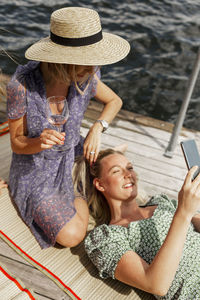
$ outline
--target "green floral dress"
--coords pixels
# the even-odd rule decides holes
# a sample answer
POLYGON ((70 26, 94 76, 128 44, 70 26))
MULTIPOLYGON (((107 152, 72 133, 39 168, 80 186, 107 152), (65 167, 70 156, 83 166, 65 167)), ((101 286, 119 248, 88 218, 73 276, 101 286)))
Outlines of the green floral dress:
MULTIPOLYGON (((89 257, 99 271, 99 274, 101 278, 111 277, 115 279, 114 273, 119 260, 127 251, 132 250, 136 252, 140 256, 148 263, 150 264, 163 243, 167 234, 174 214, 177 207, 177 200, 171 200, 165 195, 161 194, 151 198, 147 205, 157 205, 153 215, 151 218, 138 221, 132 222, 126 227, 118 225, 101 225, 89 233, 85 240, 85 248, 89 257)), ((200 234, 194 230, 192 223, 189 228, 180 263, 171 286, 167 294, 162 297, 153 295, 158 299, 200 300, 200 234)))

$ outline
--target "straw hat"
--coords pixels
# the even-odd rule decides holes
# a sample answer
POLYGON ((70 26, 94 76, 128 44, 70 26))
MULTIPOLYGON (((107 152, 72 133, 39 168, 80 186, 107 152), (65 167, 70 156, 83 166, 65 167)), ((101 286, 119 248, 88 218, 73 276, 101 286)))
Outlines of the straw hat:
POLYGON ((78 7, 67 7, 69 8, 64 8, 54 11, 51 16, 50 33, 50 37, 47 37, 39 41, 28 48, 25 54, 25 58, 32 60, 46 62, 70 64, 83 65, 104 65, 114 63, 124 58, 128 53, 130 49, 130 46, 128 42, 122 38, 116 35, 102 32, 102 30, 99 16, 97 12, 91 9, 78 7))

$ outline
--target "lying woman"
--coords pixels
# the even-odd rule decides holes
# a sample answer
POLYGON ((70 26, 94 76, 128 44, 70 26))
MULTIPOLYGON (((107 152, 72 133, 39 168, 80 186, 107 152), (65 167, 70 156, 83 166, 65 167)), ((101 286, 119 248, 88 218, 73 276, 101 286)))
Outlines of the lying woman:
POLYGON ((178 195, 178 202, 169 198, 163 194, 152 197, 145 206, 138 206, 137 201, 138 192, 137 187, 137 177, 132 164, 122 153, 112 150, 100 151, 97 161, 90 168, 90 177, 93 183, 93 190, 89 191, 89 184, 86 190, 90 197, 90 207, 94 217, 100 225, 91 231, 85 239, 85 247, 87 254, 98 270, 101 278, 111 277, 132 286, 153 294, 158 299, 196 299, 200 300, 200 234, 200 216, 197 212, 200 208, 200 174, 193 182, 191 179, 197 167, 193 167, 189 172, 178 195))

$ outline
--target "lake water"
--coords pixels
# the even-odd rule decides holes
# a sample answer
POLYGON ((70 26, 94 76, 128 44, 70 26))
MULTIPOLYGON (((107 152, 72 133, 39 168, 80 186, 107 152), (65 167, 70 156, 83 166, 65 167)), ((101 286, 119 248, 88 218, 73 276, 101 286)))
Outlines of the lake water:
MULTIPOLYGON (((49 35, 49 19, 52 12, 57 9, 68 6, 81 6, 95 9, 100 14, 103 30, 120 35, 128 40, 131 45, 131 50, 127 58, 118 63, 102 68, 102 78, 123 100, 123 108, 127 110, 171 122, 175 122, 183 99, 192 70, 200 42, 200 0, 194 0, 107 0, 101 1, 95 0, 87 1, 81 0, 77 1, 61 0, 1 0, 0 5, 0 45, 1 49, 0 66, 2 72, 10 75, 14 72, 17 64, 25 64, 24 53, 29 45, 43 37, 49 35), (5 50, 13 59, 4 54, 5 50)), ((195 129, 200 131, 200 75, 199 75, 185 119, 184 126, 195 129)))

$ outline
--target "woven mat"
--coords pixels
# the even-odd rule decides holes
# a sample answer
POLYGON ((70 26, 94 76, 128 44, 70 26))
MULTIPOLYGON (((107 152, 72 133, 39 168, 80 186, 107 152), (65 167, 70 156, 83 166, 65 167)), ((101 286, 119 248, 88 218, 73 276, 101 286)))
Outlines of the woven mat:
POLYGON ((31 290, 26 288, 22 282, 11 274, 5 266, 0 262, 0 299, 5 300, 9 300, 13 299, 18 300, 34 300, 36 299, 34 294, 31 290))
POLYGON ((115 299, 119 300, 124 299, 135 300, 139 299, 146 300, 156 299, 149 294, 143 292, 132 288, 115 280, 109 279, 103 281, 98 276, 96 269, 89 260, 85 252, 82 244, 76 247, 70 249, 66 248, 58 248, 52 247, 48 249, 41 250, 39 246, 29 230, 18 215, 9 197, 8 191, 5 189, 0 197, 0 237, 20 255, 51 279, 64 291, 73 299, 92 300, 110 300, 115 299))
POLYGON ((9 126, 7 121, 5 122, 0 124, 0 136, 1 136, 9 132, 9 126))

